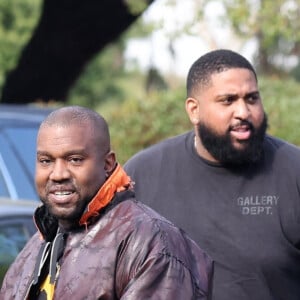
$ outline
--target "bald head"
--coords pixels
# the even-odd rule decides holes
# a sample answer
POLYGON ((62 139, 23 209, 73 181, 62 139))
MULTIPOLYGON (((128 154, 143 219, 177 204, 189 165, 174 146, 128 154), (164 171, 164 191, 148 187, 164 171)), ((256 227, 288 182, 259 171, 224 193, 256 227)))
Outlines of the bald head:
POLYGON ((96 139, 96 143, 106 152, 110 151, 110 136, 108 127, 107 123, 103 117, 94 111, 85 107, 77 106, 69 106, 67 107, 59 108, 48 115, 44 121, 40 124, 40 130, 46 127, 54 127, 52 126, 61 127, 67 127, 75 125, 78 126, 87 126, 89 129, 88 134, 96 139))

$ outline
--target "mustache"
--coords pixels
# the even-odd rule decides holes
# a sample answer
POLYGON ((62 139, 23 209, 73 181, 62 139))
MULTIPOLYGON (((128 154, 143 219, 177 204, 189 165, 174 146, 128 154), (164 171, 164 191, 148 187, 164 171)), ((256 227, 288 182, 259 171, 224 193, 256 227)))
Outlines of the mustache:
POLYGON ((239 122, 235 124, 230 126, 228 130, 229 131, 233 130, 239 127, 245 127, 245 126, 249 128, 251 131, 255 131, 255 128, 253 124, 251 124, 253 123, 247 120, 243 120, 239 121, 239 122))
POLYGON ((47 195, 49 193, 61 192, 64 191, 68 191, 73 192, 77 190, 77 188, 73 183, 67 182, 69 183, 48 183, 45 190, 46 190, 47 195))

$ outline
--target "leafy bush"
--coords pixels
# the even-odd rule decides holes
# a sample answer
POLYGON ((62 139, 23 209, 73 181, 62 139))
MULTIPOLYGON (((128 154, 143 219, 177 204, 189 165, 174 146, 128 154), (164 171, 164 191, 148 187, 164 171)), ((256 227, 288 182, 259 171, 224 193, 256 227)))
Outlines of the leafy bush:
POLYGON ((120 104, 111 105, 108 103, 99 107, 97 111, 103 115, 109 123, 112 142, 112 146, 118 155, 119 161, 123 163, 132 155, 139 150, 149 146, 169 136, 181 133, 187 130, 191 127, 188 120, 187 116, 184 112, 184 97, 181 91, 175 92, 162 92, 152 93, 144 99, 130 99, 120 104))
POLYGON ((269 118, 269 128, 268 132, 271 134, 286 140, 299 146, 300 146, 300 120, 299 116, 300 108, 300 88, 299 83, 292 79, 283 80, 278 78, 262 78, 260 81, 260 87, 264 105, 269 118))

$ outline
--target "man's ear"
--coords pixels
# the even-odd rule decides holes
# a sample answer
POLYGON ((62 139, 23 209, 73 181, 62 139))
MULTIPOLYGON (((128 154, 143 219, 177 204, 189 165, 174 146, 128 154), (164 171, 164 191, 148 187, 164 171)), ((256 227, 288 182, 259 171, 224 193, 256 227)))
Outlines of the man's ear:
POLYGON ((186 99, 185 105, 186 111, 192 124, 194 125, 198 125, 199 121, 200 111, 200 105, 198 100, 194 98, 190 97, 186 99))
POLYGON ((105 155, 105 165, 104 167, 107 174, 109 175, 113 172, 115 168, 117 163, 116 158, 115 152, 111 151, 105 155))

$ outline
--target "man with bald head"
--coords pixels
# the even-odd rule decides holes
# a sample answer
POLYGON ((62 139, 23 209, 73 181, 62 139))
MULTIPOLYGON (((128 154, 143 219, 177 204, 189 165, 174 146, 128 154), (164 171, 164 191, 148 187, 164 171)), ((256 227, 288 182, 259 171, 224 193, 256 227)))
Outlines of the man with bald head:
POLYGON ((40 126, 37 139, 36 186, 42 204, 36 211, 34 217, 38 231, 26 245, 8 271, 3 282, 0 294, 0 299, 162 299, 209 299, 212 262, 208 256, 188 237, 178 228, 149 208, 135 200, 131 180, 116 160, 115 153, 111 150, 109 132, 106 122, 99 114, 87 108, 76 106, 57 109, 49 115, 40 126))

